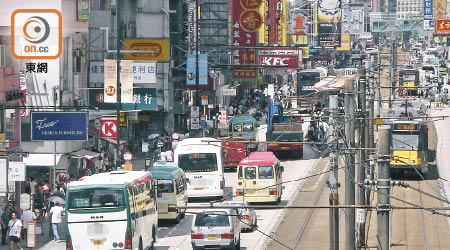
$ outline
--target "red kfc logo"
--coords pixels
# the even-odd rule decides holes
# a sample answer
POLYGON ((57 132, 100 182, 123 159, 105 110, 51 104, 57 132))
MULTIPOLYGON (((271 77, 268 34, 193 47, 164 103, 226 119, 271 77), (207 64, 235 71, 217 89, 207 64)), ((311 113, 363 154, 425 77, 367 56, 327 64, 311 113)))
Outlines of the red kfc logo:
POLYGON ((102 118, 100 121, 100 137, 103 138, 116 138, 117 136, 117 131, 118 127, 117 120, 116 118, 102 118))

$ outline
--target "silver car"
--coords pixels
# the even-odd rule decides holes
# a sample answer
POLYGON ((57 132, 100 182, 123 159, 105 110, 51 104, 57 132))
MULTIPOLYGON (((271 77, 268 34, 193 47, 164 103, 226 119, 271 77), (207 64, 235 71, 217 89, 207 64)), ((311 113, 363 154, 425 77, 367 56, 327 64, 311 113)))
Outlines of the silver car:
POLYGON ((249 208, 249 206, 248 202, 244 201, 227 201, 220 203, 227 206, 237 206, 240 217, 241 223, 241 230, 244 231, 252 231, 257 228, 257 216, 255 211, 253 208, 249 208))
POLYGON ((210 209, 197 212, 193 219, 191 230, 191 242, 194 250, 201 249, 240 249, 240 231, 241 231, 239 218, 237 209, 210 209))

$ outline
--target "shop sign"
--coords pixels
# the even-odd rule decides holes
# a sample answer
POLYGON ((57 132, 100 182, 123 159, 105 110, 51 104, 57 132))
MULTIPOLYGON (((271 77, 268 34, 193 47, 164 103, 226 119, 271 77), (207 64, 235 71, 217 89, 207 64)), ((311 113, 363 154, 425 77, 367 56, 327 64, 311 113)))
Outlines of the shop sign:
POLYGON ((8 189, 7 186, 8 186, 7 179, 7 173, 8 169, 7 165, 8 163, 7 158, 0 158, 0 193, 7 193, 8 189))
POLYGON ((266 66, 264 67, 279 66, 283 66, 283 68, 297 68, 299 64, 298 56, 286 56, 288 55, 282 56, 263 55, 259 55, 259 62, 260 64, 266 66))
POLYGON ((360 34, 364 32, 364 6, 361 4, 351 4, 346 6, 343 10, 342 23, 343 21, 342 32, 342 33, 351 34, 360 34))
POLYGON ((26 180, 26 176, 25 163, 23 162, 15 162, 9 161, 8 180, 9 181, 24 181, 26 180))
MULTIPOLYGON (((121 103, 121 110, 157 110, 157 103, 156 88, 134 88, 133 92, 133 98, 132 103, 121 103)), ((116 104, 104 103, 104 94, 102 90, 96 89, 89 89, 90 96, 89 94, 90 105, 97 107, 100 109, 109 110, 116 110, 117 108, 116 104)))
POLYGON ((31 141, 46 141, 65 140, 86 141, 88 138, 88 112, 44 112, 36 111, 31 113, 31 141))
POLYGON ((56 180, 59 182, 63 182, 65 178, 68 178, 68 174, 67 171, 56 171, 56 180))
POLYGON ((424 0, 424 20, 432 20, 433 18, 433 0, 424 0))
POLYGON ((124 53, 124 59, 137 60, 165 61, 169 61, 169 40, 165 39, 158 40, 142 39, 126 39, 124 42, 125 48, 128 48, 128 50, 134 50, 143 51, 147 50, 153 53, 124 53))
POLYGON ((100 131, 99 129, 100 134, 100 138, 116 138, 117 136, 117 132, 118 128, 117 119, 115 118, 101 118, 100 121, 100 131))
MULTIPOLYGON (((146 83, 157 83, 156 68, 156 62, 133 61, 132 65, 133 77, 133 84, 146 83)), ((103 84, 104 80, 104 65, 103 61, 91 61, 89 69, 89 80, 92 87, 96 83, 103 84)))
POLYGON ((436 34, 450 34, 450 20, 436 20, 435 31, 436 34))

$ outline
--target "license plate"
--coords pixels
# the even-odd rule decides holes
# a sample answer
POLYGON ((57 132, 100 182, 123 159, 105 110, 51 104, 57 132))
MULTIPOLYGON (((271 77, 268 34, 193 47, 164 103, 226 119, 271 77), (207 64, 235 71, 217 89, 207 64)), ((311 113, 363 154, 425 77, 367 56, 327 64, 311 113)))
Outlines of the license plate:
POLYGON ((205 188, 194 188, 194 190, 203 190, 205 188))
POLYGON ((215 234, 209 234, 208 236, 208 240, 217 240, 217 235, 215 234))
POLYGON ((95 246, 99 246, 103 245, 103 240, 94 240, 93 242, 95 246))
POLYGON ((281 147, 281 149, 289 150, 288 149, 290 148, 288 147, 281 147))

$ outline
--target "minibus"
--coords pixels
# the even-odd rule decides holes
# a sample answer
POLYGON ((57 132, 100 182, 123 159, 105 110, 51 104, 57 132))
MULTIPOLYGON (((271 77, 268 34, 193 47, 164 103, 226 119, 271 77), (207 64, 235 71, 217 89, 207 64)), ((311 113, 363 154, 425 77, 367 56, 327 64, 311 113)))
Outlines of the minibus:
POLYGON ((282 173, 284 170, 283 166, 280 166, 280 162, 272 152, 252 152, 249 156, 240 161, 237 171, 238 177, 236 184, 236 199, 251 202, 265 202, 278 203, 281 201, 282 191, 282 173))
POLYGON ((67 190, 65 212, 66 250, 133 249, 143 249, 152 248, 156 241, 158 224, 158 217, 155 204, 155 195, 151 173, 143 171, 112 171, 88 176, 82 180, 69 183, 67 190))
POLYGON ((157 188, 157 204, 158 220, 174 220, 177 224, 185 215, 185 209, 181 210, 177 209, 178 206, 187 206, 186 185, 186 179, 184 171, 174 162, 157 162, 147 171, 151 172, 154 183, 157 188))

